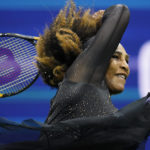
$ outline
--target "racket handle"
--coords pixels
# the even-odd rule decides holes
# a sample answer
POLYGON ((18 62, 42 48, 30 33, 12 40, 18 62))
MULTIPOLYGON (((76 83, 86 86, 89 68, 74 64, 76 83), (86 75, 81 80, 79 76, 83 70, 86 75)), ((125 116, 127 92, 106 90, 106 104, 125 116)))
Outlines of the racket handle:
POLYGON ((0 93, 0 98, 5 97, 3 96, 5 95, 0 93))
POLYGON ((0 98, 3 98, 11 96, 11 94, 4 94, 0 93, 0 98))

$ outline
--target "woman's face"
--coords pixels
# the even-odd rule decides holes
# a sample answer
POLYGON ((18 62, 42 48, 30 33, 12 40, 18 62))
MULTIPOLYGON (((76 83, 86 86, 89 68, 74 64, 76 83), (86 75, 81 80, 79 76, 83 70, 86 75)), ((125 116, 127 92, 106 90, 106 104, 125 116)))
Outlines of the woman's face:
POLYGON ((106 82, 110 92, 110 94, 116 94, 122 92, 124 89, 125 83, 130 71, 129 69, 128 60, 129 62, 129 57, 125 50, 121 44, 119 44, 119 45, 112 57, 110 61, 110 64, 106 73, 106 82))

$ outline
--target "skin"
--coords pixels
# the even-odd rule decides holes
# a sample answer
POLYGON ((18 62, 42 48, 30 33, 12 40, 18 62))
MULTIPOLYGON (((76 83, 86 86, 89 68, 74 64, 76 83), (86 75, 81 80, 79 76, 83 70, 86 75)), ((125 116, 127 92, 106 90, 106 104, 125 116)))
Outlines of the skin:
POLYGON ((100 15, 102 17, 104 13, 104 10, 100 10, 96 12, 91 16, 96 19, 99 18, 100 15))
POLYGON ((107 85, 111 95, 113 94, 117 94, 123 91, 125 86, 126 80, 130 72, 129 65, 128 66, 129 57, 123 46, 120 43, 119 45, 111 59, 110 62, 108 69, 106 73, 106 77, 105 75, 107 85))

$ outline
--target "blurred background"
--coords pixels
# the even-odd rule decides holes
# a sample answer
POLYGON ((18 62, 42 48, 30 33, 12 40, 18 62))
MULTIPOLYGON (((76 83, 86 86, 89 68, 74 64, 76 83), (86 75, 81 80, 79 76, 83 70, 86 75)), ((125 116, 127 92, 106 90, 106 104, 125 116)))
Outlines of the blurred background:
MULTIPOLYGON (((85 8, 90 8, 94 11, 101 9, 105 9, 111 5, 120 3, 125 4, 129 7, 131 15, 129 24, 121 42, 127 51, 130 56, 129 64, 131 69, 131 72, 127 82, 125 91, 121 94, 113 96, 112 99, 116 107, 121 108, 126 105, 138 99, 143 96, 145 96, 150 89, 150 62, 149 64, 150 56, 150 1, 148 0, 111 0, 74 0, 77 6, 81 6, 85 8)), ((65 6, 67 0, 4 0, 0 0, 0 32, 18 33, 23 34, 29 35, 38 36, 43 33, 45 26, 50 24, 57 14, 61 8, 65 6)), ((44 122, 50 108, 50 100, 56 93, 57 89, 53 89, 44 84, 40 76, 33 85, 25 91, 15 96, 7 98, 0 99, 0 115, 9 119, 13 121, 21 122, 22 120, 31 118, 39 121, 44 122)), ((146 148, 150 147, 148 142, 146 148)))

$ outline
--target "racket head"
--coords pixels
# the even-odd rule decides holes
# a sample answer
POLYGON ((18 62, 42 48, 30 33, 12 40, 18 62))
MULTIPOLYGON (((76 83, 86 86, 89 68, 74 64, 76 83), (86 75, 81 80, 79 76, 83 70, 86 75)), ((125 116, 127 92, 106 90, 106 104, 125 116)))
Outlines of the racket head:
POLYGON ((3 33, 1 33, 0 36, 0 98, 8 97, 14 95, 15 95, 23 91, 32 85, 38 77, 39 73, 37 67, 35 66, 36 60, 35 61, 36 52, 35 45, 38 38, 32 36, 28 36, 19 34, 3 33))

